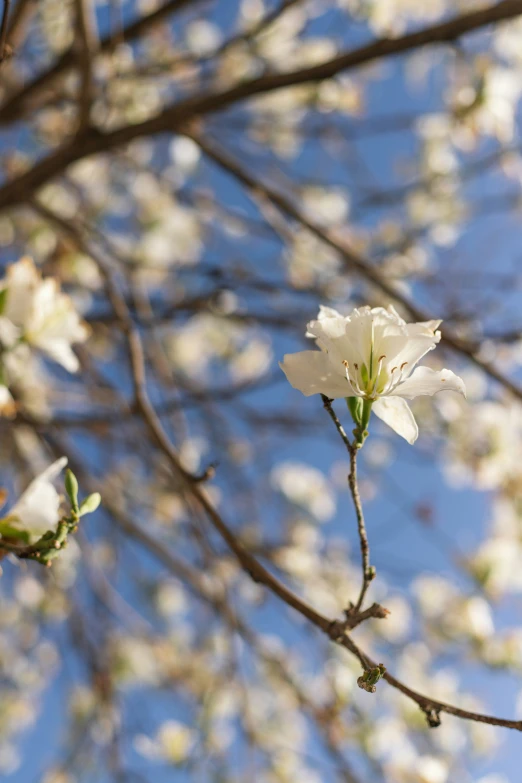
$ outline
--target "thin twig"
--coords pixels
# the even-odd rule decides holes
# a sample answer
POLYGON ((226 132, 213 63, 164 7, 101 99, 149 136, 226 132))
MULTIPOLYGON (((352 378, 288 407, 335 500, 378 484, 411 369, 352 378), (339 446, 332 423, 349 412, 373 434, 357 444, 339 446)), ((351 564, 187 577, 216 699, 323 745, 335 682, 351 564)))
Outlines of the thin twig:
POLYGON ((362 621, 360 611, 367 591, 371 582, 375 576, 375 570, 370 563, 370 551, 363 510, 357 480, 357 455, 359 450, 357 446, 351 443, 341 423, 332 407, 332 400, 321 394, 324 407, 332 420, 350 456, 350 470, 348 476, 348 482, 356 513, 362 563, 362 581, 360 593, 356 603, 350 610, 349 615, 358 619, 357 625, 362 621))
POLYGON ((370 564, 370 551, 364 516, 357 479, 357 457, 359 449, 352 445, 350 452, 350 471, 348 475, 348 482, 356 513, 361 555, 362 577, 362 581, 360 593, 354 609, 354 614, 358 614, 362 606, 367 591, 371 583, 375 576, 375 570, 370 564))
POLYGON ((323 402, 324 407, 327 412, 334 423, 338 432, 346 447, 349 454, 351 454, 352 446, 346 433, 341 423, 332 407, 332 400, 325 395, 321 395, 323 402))

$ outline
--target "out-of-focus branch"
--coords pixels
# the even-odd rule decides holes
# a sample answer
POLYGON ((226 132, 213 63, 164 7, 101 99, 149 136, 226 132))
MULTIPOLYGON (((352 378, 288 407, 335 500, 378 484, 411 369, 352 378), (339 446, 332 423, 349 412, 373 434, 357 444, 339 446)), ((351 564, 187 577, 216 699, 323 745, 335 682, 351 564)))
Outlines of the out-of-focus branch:
POLYGON ((78 33, 77 42, 81 80, 78 98, 78 132, 80 133, 88 126, 93 96, 93 84, 92 61, 93 53, 96 47, 96 27, 95 20, 92 15, 92 9, 86 0, 76 0, 76 25, 78 33))
MULTIPOLYGON (((74 46, 65 52, 50 68, 39 75, 35 79, 9 98, 0 108, 0 125, 8 124, 21 118, 27 109, 34 109, 33 98, 39 106, 40 96, 44 96, 56 80, 64 75, 76 62, 76 52, 74 46)), ((97 53, 111 50, 115 44, 115 40, 130 42, 148 33, 150 29, 163 22, 169 15, 173 14, 191 4, 195 4, 203 0, 170 0, 155 11, 132 22, 117 32, 117 37, 112 30, 101 39, 97 53)))
MULTIPOLYGON (((246 99, 286 87, 323 81, 345 71, 377 60, 417 49, 422 46, 451 41, 464 34, 491 24, 522 15, 522 0, 503 0, 494 6, 456 17, 440 24, 394 39, 380 39, 362 48, 349 52, 320 65, 285 73, 271 74, 247 81, 226 90, 203 93, 175 103, 151 119, 107 133, 92 131, 74 139, 46 157, 24 174, 0 188, 0 209, 20 203, 34 193, 36 189, 64 170, 72 163, 90 155, 116 148, 139 137, 178 130, 191 119, 223 110, 246 99)), ((44 74, 21 92, 0 108, 0 124, 17 120, 29 94, 37 89, 39 80, 46 86, 51 78, 44 74)), ((177 0, 176 9, 187 1, 177 0)), ((63 66, 56 65, 57 72, 61 73, 63 66)), ((157 12, 166 13, 165 6, 157 12)), ((173 4, 167 4, 171 13, 173 4)), ((63 57, 74 57, 69 53, 63 57)))
POLYGON ((37 7, 37 0, 18 0, 9 15, 9 21, 7 37, 14 50, 18 48, 20 41, 22 41, 26 31, 27 25, 35 12, 37 7))
POLYGON ((11 51, 7 41, 9 17, 9 13, 11 0, 3 0, 3 7, 2 18, 0 26, 0 64, 10 55, 11 51))

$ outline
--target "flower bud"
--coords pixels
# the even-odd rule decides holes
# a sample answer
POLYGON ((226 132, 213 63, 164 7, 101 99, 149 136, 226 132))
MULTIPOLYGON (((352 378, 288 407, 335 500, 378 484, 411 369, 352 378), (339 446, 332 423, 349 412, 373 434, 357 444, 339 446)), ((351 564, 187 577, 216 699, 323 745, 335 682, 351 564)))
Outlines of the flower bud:
POLYGON ((89 513, 93 513, 99 506, 101 502, 101 495, 97 492, 90 495, 84 499, 80 506, 79 511, 79 515, 82 516, 89 513))
POLYGON ((69 469, 67 469, 65 475, 65 489, 71 503, 73 510, 78 510, 78 482, 73 472, 69 469))

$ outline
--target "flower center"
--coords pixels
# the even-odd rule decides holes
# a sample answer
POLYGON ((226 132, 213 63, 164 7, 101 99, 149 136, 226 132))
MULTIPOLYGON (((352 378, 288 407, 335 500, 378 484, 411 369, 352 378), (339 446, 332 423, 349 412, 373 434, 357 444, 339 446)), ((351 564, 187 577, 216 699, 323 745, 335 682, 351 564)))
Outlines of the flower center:
POLYGON ((383 365, 387 355, 380 356, 374 364, 372 350, 370 356, 369 369, 364 363, 361 367, 357 362, 350 365, 346 359, 342 361, 345 371, 346 378, 352 392, 356 396, 371 400, 387 395, 403 380, 404 372, 409 362, 403 362, 400 366, 395 366, 390 371, 383 365))

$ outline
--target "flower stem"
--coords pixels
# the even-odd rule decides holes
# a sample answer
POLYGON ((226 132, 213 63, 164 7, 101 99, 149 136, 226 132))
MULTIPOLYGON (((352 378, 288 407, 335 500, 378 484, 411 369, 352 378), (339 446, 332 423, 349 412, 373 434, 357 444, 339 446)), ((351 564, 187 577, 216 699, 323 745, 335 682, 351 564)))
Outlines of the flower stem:
MULTIPOLYGON (((375 578, 375 568, 370 565, 370 551, 369 542, 366 530, 364 515, 358 486, 357 473, 357 458, 358 452, 368 434, 366 429, 361 432, 366 432, 361 442, 357 440, 357 428, 354 432, 356 439, 352 444, 332 407, 332 400, 322 394, 323 405, 334 424, 350 456, 350 470, 348 476, 348 482, 356 513, 362 563, 362 582, 359 596, 355 605, 350 606, 349 613, 352 618, 358 616, 371 581, 375 578)), ((364 400, 359 427, 362 427, 363 417, 367 427, 370 418, 372 401, 364 400)), ((347 399, 348 406, 351 410, 350 403, 347 399)))
POLYGON ((360 611, 367 591, 371 582, 375 576, 375 568, 370 565, 370 551, 369 542, 366 530, 364 515, 358 486, 357 475, 357 460, 358 448, 355 443, 350 449, 350 471, 348 475, 348 482, 356 513, 360 545, 362 568, 362 583, 358 599, 353 611, 356 614, 360 611))
POLYGON ((360 410, 360 421, 354 431, 355 440, 354 444, 355 448, 361 448, 365 440, 368 436, 368 429, 373 401, 372 400, 364 399, 360 410))

